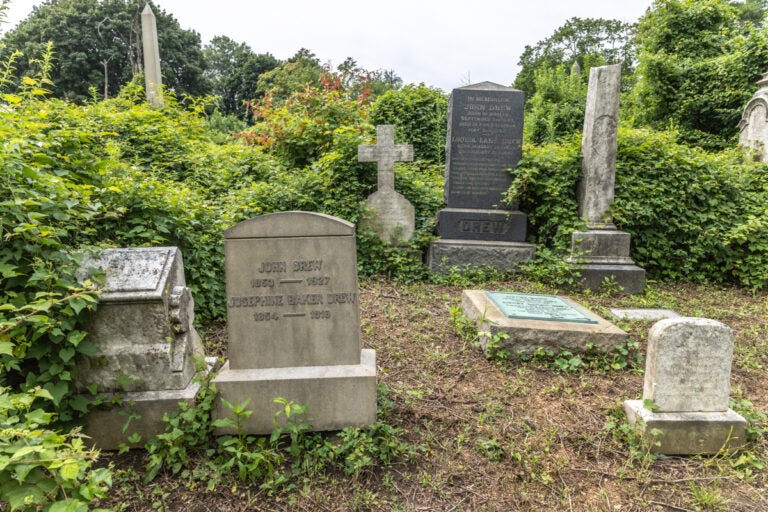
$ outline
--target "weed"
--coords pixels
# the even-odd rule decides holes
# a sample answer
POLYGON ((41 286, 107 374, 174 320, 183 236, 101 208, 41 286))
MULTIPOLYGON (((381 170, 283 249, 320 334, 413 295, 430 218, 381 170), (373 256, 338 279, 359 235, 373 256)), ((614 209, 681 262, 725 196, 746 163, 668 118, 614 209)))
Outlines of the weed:
POLYGON ((714 481, 711 487, 697 486, 695 482, 691 481, 690 484, 691 491, 693 495, 693 499, 699 510, 716 510, 723 509, 727 501, 718 490, 716 483, 714 481))
POLYGON ((496 439, 490 439, 478 438, 476 442, 476 446, 479 453, 493 462, 500 462, 505 454, 500 442, 496 439))

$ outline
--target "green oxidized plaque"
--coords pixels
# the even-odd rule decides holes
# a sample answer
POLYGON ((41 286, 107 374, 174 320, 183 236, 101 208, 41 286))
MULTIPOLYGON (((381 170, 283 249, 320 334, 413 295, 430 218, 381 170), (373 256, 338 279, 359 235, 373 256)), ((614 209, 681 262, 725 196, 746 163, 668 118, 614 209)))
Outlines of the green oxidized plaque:
POLYGON ((548 321, 584 323, 590 325, 599 323, 587 316, 560 297, 548 295, 496 292, 485 292, 488 298, 509 318, 548 321))

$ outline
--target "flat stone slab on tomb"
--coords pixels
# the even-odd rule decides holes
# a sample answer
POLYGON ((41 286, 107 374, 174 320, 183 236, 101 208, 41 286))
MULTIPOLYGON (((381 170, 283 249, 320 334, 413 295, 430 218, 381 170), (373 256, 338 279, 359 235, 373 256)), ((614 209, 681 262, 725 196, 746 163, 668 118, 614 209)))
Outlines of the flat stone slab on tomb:
POLYGON ((485 351, 490 338, 502 333, 507 335, 507 339, 499 339, 499 348, 506 349, 513 355, 534 353, 538 348, 552 349, 556 351, 567 350, 574 352, 582 352, 591 347, 601 350, 609 350, 626 342, 628 334, 616 326, 566 297, 494 292, 488 292, 481 290, 465 290, 462 295, 462 308, 465 315, 477 324, 478 330, 489 334, 479 339, 485 351), (526 305, 524 295, 529 295, 529 300, 526 305))
POLYGON ((680 318, 681 315, 669 309, 655 309, 651 308, 645 309, 624 309, 614 308, 609 310, 613 317, 622 320, 637 320, 656 321, 669 318, 680 318))

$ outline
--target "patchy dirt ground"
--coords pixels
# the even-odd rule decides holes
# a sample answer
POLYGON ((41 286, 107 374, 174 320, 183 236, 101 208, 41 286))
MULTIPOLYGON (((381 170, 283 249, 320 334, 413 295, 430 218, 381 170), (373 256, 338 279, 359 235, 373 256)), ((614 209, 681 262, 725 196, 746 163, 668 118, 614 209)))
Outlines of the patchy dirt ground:
MULTIPOLYGON (((212 491, 190 478, 161 475, 150 486, 139 483, 147 457, 141 451, 105 459, 120 468, 112 499, 101 506, 121 506, 126 510, 183 510, 188 511, 277 510, 334 511, 357 510, 438 511, 692 511, 697 510, 768 511, 768 441, 760 436, 739 453, 710 457, 650 457, 641 445, 630 443, 620 406, 623 400, 641 397, 644 365, 615 371, 599 358, 584 362, 571 372, 558 371, 552 359, 500 363, 487 360, 471 339, 461 338, 451 320, 450 308, 458 308, 462 288, 423 284, 403 286, 385 282, 369 282, 360 287, 362 346, 377 350, 378 375, 391 405, 384 420, 403 429, 406 442, 424 448, 414 459, 368 470, 353 478, 335 471, 301 477, 274 493, 229 477, 212 491)), ((735 330, 737 342, 732 379, 732 395, 743 407, 748 399, 758 411, 768 411, 768 296, 735 289, 678 285, 651 285, 644 297, 569 295, 607 318, 607 307, 653 307, 673 309, 685 316, 701 316, 723 321, 735 330)), ((639 345, 629 357, 645 353, 645 341, 651 322, 618 322, 639 345)), ((556 292, 528 282, 501 282, 483 286, 487 289, 547 293, 556 292)), ((208 350, 224 356, 225 330, 220 326, 207 329, 208 350)))

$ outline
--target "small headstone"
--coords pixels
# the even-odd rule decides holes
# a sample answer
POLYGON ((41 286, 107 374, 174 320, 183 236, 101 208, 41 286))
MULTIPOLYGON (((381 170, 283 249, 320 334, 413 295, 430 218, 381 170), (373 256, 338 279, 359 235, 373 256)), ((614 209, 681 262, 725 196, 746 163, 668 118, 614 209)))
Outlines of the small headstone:
POLYGON ((163 105, 162 90, 162 80, 156 19, 153 11, 148 2, 141 14, 143 52, 144 62, 145 84, 145 92, 148 102, 152 104, 159 105, 163 105))
POLYGON ((635 265, 629 255, 631 236, 616 229, 609 209, 614 200, 621 64, 591 68, 590 73, 582 143, 583 160, 582 164, 583 176, 579 186, 579 214, 587 224, 587 232, 576 231, 572 233, 572 251, 571 260, 578 263, 583 286, 588 289, 598 290, 606 279, 613 279, 626 293, 637 294, 644 292, 645 271, 635 265))
POLYGON ((765 73, 757 84, 759 88, 746 106, 741 119, 738 125, 739 133, 739 144, 744 148, 754 151, 757 161, 766 161, 768 153, 768 73, 765 73))
POLYGON ((464 268, 467 264, 473 267, 491 266, 501 270, 509 270, 533 257, 534 247, 525 243, 528 216, 518 210, 516 204, 505 204, 506 193, 512 182, 512 175, 522 155, 523 109, 525 94, 521 91, 489 82, 453 89, 449 102, 446 150, 445 188, 446 208, 439 212, 437 231, 441 239, 431 244, 428 264, 433 272, 446 272, 452 267, 464 268))
POLYGON ((664 454, 715 454, 726 448, 735 448, 744 444, 746 432, 746 420, 729 408, 731 364, 734 344, 733 332, 728 326, 713 320, 698 318, 677 318, 658 321, 649 332, 643 400, 628 400, 623 404, 630 424, 638 424, 642 433, 652 436, 652 450, 664 454), (652 411, 644 405, 644 401, 653 402, 652 411), (654 428, 662 432, 659 437, 650 433, 654 428))
POLYGON ((379 125, 377 129, 377 144, 373 146, 358 146, 358 161, 363 162, 376 162, 378 174, 378 190, 367 199, 366 206, 372 210, 373 218, 369 220, 371 229, 377 232, 381 240, 390 243, 406 242, 412 238, 415 228, 415 215, 414 208, 408 200, 394 189, 394 163, 398 161, 413 161, 413 145, 394 145, 394 125, 379 125))
MULTIPOLYGON (((249 433, 266 434, 273 430, 273 416, 280 406, 271 402, 275 398, 282 398, 309 407, 307 420, 314 430, 334 430, 370 424, 376 421, 376 387, 375 354, 374 350, 361 350, 355 236, 354 224, 319 213, 297 212, 282 212, 243 221, 225 232, 226 280, 229 359, 214 381, 222 397, 230 403, 242 403, 249 399, 248 408, 255 412, 247 419, 244 427, 249 433)), ((217 417, 230 417, 233 413, 218 403, 217 417)))
POLYGON ((128 416, 120 408, 107 411, 91 411, 86 419, 85 431, 101 449, 115 449, 134 432, 141 434, 143 441, 164 431, 163 413, 175 411, 179 400, 193 400, 199 386, 191 382, 196 370, 194 358, 203 358, 202 343, 193 325, 194 305, 190 291, 186 286, 181 252, 177 247, 104 249, 97 254, 85 254, 78 277, 83 280, 95 271, 105 274, 105 281, 98 308, 88 323, 89 340, 99 349, 94 356, 77 359, 75 384, 82 393, 95 387, 98 393, 119 393, 130 409, 141 417, 131 422, 127 431, 122 431, 128 416))
POLYGON ((624 331, 566 297, 547 295, 465 290, 462 295, 462 307, 464 315, 476 324, 480 334, 480 344, 487 352, 488 342, 499 333, 506 334, 498 340, 498 347, 507 350, 513 355, 532 354, 541 348, 559 351, 584 352, 589 346, 601 350, 609 350, 626 342, 628 335, 624 331))
POLYGON ((650 308, 644 309, 623 309, 613 308, 609 310, 614 317, 621 320, 637 320, 656 321, 669 318, 678 318, 682 316, 677 313, 668 309, 654 309, 650 308))

